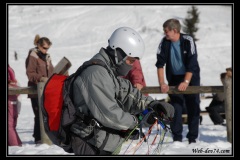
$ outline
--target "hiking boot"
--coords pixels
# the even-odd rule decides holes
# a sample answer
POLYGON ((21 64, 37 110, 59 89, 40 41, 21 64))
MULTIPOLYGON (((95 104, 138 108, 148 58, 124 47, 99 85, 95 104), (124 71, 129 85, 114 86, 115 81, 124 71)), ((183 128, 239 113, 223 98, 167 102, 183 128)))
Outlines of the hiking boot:
POLYGON ((36 143, 34 144, 38 145, 42 144, 41 140, 39 140, 34 142, 36 143))
POLYGON ((214 125, 219 125, 226 126, 226 123, 214 123, 214 125))
POLYGON ((194 139, 189 139, 189 144, 194 143, 196 143, 196 140, 194 139))
POLYGON ((173 139, 173 142, 182 142, 182 139, 175 139, 177 138, 173 139))
POLYGON ((173 137, 173 142, 182 142, 182 138, 180 137, 173 137))
POLYGON ((223 123, 220 125, 225 126, 226 126, 226 123, 223 123))

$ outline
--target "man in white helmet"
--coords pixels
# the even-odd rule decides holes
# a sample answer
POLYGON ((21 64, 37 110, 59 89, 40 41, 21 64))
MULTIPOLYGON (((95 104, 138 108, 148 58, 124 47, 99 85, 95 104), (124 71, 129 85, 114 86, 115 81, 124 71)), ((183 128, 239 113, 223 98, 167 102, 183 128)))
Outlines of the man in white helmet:
POLYGON ((135 60, 142 58, 145 48, 144 43, 140 35, 134 29, 127 27, 120 27, 114 31, 108 41, 109 45, 105 48, 101 48, 99 52, 90 59, 93 60, 102 60, 106 65, 106 67, 98 65, 92 65, 86 68, 76 79, 73 84, 73 101, 77 112, 81 112, 86 116, 94 119, 94 126, 98 126, 93 129, 92 125, 87 124, 80 120, 75 123, 71 126, 71 131, 74 133, 71 140, 73 151, 76 155, 89 154, 97 154, 102 155, 117 154, 116 150, 120 151, 126 131, 134 129, 138 125, 139 121, 136 115, 148 108, 152 114, 148 114, 145 125, 148 127, 155 122, 155 117, 163 117, 166 119, 172 119, 174 114, 174 110, 172 106, 167 103, 153 100, 153 98, 149 96, 144 96, 138 89, 133 87, 130 81, 120 77, 125 75, 130 71, 135 60), (85 139, 92 147, 88 147, 81 145, 81 139, 85 139))

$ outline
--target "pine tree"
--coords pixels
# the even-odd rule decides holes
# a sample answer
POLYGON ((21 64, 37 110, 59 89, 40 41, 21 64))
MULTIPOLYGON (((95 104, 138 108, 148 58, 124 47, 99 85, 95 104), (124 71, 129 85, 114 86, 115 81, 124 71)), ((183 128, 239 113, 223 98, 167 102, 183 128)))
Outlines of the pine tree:
POLYGON ((198 30, 198 27, 196 27, 196 24, 199 23, 200 19, 199 21, 199 14, 198 9, 194 6, 192 6, 191 9, 189 9, 187 13, 188 13, 187 17, 183 22, 184 26, 183 27, 183 31, 193 37, 194 41, 200 40, 195 37, 195 32, 199 31, 198 30))

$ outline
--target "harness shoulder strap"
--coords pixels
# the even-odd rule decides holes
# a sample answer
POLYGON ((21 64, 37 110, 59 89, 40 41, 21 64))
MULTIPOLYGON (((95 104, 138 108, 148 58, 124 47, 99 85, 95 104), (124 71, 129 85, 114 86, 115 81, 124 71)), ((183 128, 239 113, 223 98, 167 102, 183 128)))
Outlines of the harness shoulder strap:
MULTIPOLYGON (((70 90, 69 94, 70 93, 69 97, 72 97, 72 89, 73 91, 72 86, 74 85, 72 85, 77 76, 81 74, 83 70, 90 66, 94 65, 98 65, 102 66, 108 70, 108 72, 110 72, 109 69, 110 70, 107 66, 102 60, 98 59, 90 59, 90 60, 83 63, 84 64, 80 66, 75 73, 74 73, 67 78, 66 81, 71 81, 70 84, 70 90)), ((99 123, 98 121, 93 118, 86 115, 80 112, 76 112, 76 116, 80 117, 86 124, 90 124, 94 122, 94 121, 98 123, 99 123)), ((101 129, 106 130, 108 132, 116 134, 119 134, 119 131, 114 129, 103 126, 101 126, 101 129)), ((97 128, 97 125, 96 126, 97 128)))
POLYGON ((73 78, 75 79, 73 80, 75 80, 77 76, 81 74, 83 70, 90 66, 94 65, 98 65, 102 66, 108 70, 109 70, 107 66, 102 60, 98 59, 90 59, 89 61, 85 61, 77 70, 76 72, 69 76, 66 80, 67 81, 68 81, 73 78))
MULTIPOLYGON (((66 106, 70 103, 73 104, 70 106, 74 106, 73 103, 72 99, 73 95, 73 83, 78 76, 88 67, 94 65, 98 65, 102 66, 108 70, 109 71, 108 67, 107 66, 102 60, 98 59, 90 59, 90 60, 85 62, 78 68, 76 72, 72 74, 68 77, 65 79, 64 84, 64 90, 65 90, 64 94, 64 98, 66 106)), ((72 110, 74 110, 72 115, 76 115, 86 122, 88 125, 91 121, 93 119, 87 116, 82 113, 79 113, 75 111, 76 110, 72 108, 72 110)), ((71 121, 75 120, 73 116, 71 121)))

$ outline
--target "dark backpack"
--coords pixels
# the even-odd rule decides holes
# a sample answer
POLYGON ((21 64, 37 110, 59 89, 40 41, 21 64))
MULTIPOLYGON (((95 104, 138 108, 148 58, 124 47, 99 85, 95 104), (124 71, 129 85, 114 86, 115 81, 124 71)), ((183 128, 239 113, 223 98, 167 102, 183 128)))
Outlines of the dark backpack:
MULTIPOLYGON (((84 62, 82 66, 80 66, 76 72, 69 76, 61 75, 57 74, 53 74, 46 83, 43 92, 43 102, 41 107, 43 115, 43 122, 45 131, 49 138, 53 143, 53 144, 57 145, 62 148, 67 152, 71 153, 75 152, 72 147, 71 142, 72 133, 70 132, 70 128, 72 124, 76 121, 77 117, 76 111, 73 103, 71 98, 72 96, 72 85, 77 76, 81 74, 84 69, 92 65, 99 65, 107 68, 106 64, 102 61, 98 59, 94 59, 84 62)), ((80 138, 80 142, 84 147, 85 148, 80 150, 82 154, 97 154, 96 150, 84 140, 80 138)), ((84 119, 84 115, 80 115, 83 119, 84 119)), ((88 117, 85 117, 86 121, 88 120, 88 117)))

